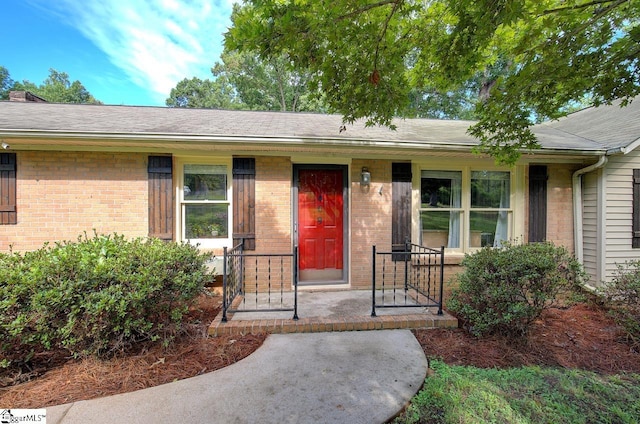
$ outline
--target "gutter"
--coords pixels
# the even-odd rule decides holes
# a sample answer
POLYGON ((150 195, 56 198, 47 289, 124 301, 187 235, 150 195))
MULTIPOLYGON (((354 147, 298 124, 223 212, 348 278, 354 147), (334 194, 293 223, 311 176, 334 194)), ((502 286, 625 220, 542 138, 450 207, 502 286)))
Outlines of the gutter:
MULTIPOLYGON (((300 146, 345 147, 356 147, 385 148, 437 150, 459 152, 470 152, 474 145, 469 143, 441 142, 423 142, 409 139, 405 140, 397 140, 354 138, 327 136, 288 135, 284 136, 243 134, 233 135, 202 134, 158 133, 123 133, 45 130, 30 130, 0 129, 0 137, 16 140, 29 140, 38 139, 55 141, 60 140, 72 142, 80 141, 85 142, 98 141, 113 142, 115 146, 133 142, 146 143, 188 144, 193 143, 225 143, 229 144, 282 145, 287 146, 296 145, 300 146)), ((16 142, 16 147, 20 144, 16 142)))
MULTIPOLYGON (((73 144, 78 141, 89 143, 96 141, 113 142, 113 147, 126 146, 127 142, 150 143, 167 143, 169 148, 172 145, 183 145, 209 143, 244 144, 248 143, 258 145, 307 146, 342 147, 350 148, 357 147, 411 149, 415 149, 435 151, 449 151, 459 153, 469 153, 476 145, 476 143, 448 141, 423 141, 412 139, 404 139, 390 140, 382 138, 353 138, 330 136, 295 135, 270 135, 242 134, 232 135, 224 134, 138 132, 73 131, 57 130, 14 129, 0 128, 0 137, 15 140, 16 150, 21 146, 20 139, 29 142, 35 139, 55 141, 59 140, 66 141, 73 144)), ((524 159, 525 153, 544 156, 562 155, 573 156, 599 156, 610 152, 602 150, 576 150, 564 148, 552 148, 533 151, 522 151, 524 159)))
POLYGON ((578 170, 574 172, 572 177, 574 220, 574 246, 575 256, 579 263, 583 265, 583 237, 582 228, 583 224, 582 203, 582 191, 581 189, 582 175, 593 171, 603 167, 608 162, 608 158, 603 154, 596 163, 578 170))
POLYGON ((609 156, 612 155, 617 154, 621 154, 625 155, 630 152, 635 150, 636 148, 640 146, 640 138, 638 138, 633 141, 629 143, 628 143, 624 146, 611 149, 607 150, 606 154, 609 156))

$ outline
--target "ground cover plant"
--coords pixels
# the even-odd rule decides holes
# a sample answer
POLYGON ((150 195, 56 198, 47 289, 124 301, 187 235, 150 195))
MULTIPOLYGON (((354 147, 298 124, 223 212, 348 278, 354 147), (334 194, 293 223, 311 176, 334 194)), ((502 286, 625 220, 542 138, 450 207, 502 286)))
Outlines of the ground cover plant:
POLYGON ((640 423, 640 355, 627 343, 623 328, 617 324, 602 303, 594 300, 548 308, 532 324, 526 337, 515 339, 498 334, 479 338, 462 329, 416 330, 415 334, 431 364, 424 388, 413 398, 409 407, 396 419, 395 423, 553 423, 560 422, 583 423, 640 423))
MULTIPOLYGON (((525 337, 515 338, 496 333, 479 338, 462 329, 415 330, 414 334, 432 364, 424 390, 431 390, 430 385, 440 389, 437 394, 447 401, 438 405, 438 397, 419 393, 396 422, 438 423, 443 422, 582 422, 635 422, 640 422, 639 392, 640 356, 628 343, 623 329, 609 313, 602 302, 584 301, 579 303, 558 303, 543 310, 539 317, 531 322, 525 337), (580 408, 593 410, 579 416, 574 412, 580 408)), ((0 404, 18 408, 39 408, 136 390, 212 371, 238 361, 258 348, 266 335, 207 337, 207 328, 220 309, 221 297, 205 289, 183 318, 182 330, 170 346, 148 342, 138 343, 134 349, 105 359, 86 357, 75 358, 63 349, 35 353, 30 367, 17 374, 0 370, 0 404)))
POLYGON ((580 265, 564 247, 557 247, 550 243, 517 244, 513 243, 504 243, 501 248, 486 247, 475 253, 465 256, 462 264, 464 271, 458 276, 459 286, 453 290, 451 298, 446 307, 461 319, 464 325, 473 335, 480 336, 498 333, 514 337, 525 336, 532 322, 539 317, 543 310, 553 305, 560 295, 567 295, 576 289, 577 283, 583 275, 580 265))
POLYGON ((60 349, 67 350, 71 356, 85 356, 108 357, 125 351, 144 341, 160 342, 166 345, 180 332, 183 318, 190 304, 203 290, 206 277, 205 262, 209 256, 200 253, 194 246, 143 238, 128 240, 119 235, 96 235, 92 237, 84 236, 73 242, 59 242, 32 252, 0 254, 0 349, 3 367, 27 367, 35 354, 60 349))
POLYGON ((607 290, 607 306, 617 305, 613 315, 608 312, 602 297, 587 295, 578 284, 583 276, 580 266, 564 248, 547 243, 523 245, 506 244, 500 249, 486 248, 464 258, 465 269, 459 276, 460 285, 453 292, 448 308, 460 316, 462 328, 456 332, 447 330, 417 331, 416 335, 431 361, 431 368, 422 390, 413 398, 409 407, 396 419, 394 423, 531 423, 545 422, 598 423, 602 422, 633 423, 640 421, 640 358, 632 340, 623 336, 637 324, 633 300, 638 299, 639 275, 637 264, 625 269, 607 290))
POLYGON ((534 366, 503 369, 487 369, 465 366, 448 365, 439 360, 430 362, 433 372, 418 395, 413 398, 410 406, 395 423, 456 423, 460 424, 485 423, 598 423, 602 422, 621 423, 636 423, 640 415, 640 374, 618 375, 604 375, 582 370, 567 370, 534 366))
POLYGON ((183 322, 183 330, 168 347, 158 343, 143 342, 127 352, 106 359, 93 357, 73 358, 63 349, 37 353, 31 362, 31 368, 12 373, 9 369, 0 370, 0 405, 16 408, 39 408, 133 391, 163 384, 213 371, 235 363, 256 350, 265 339, 266 335, 207 337, 207 329, 220 310, 221 298, 208 289, 200 294, 185 316, 183 322))
POLYGON ((619 265, 616 274, 610 283, 601 288, 600 292, 611 314, 619 325, 621 325, 625 330, 628 341, 636 351, 640 350, 640 261, 632 261, 619 265))

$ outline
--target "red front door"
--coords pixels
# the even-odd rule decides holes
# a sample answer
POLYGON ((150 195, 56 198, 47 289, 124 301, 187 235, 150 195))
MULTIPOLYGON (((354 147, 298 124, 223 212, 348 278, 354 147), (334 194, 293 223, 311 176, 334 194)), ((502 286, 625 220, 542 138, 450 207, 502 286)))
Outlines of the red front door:
POLYGON ((343 204, 343 171, 339 169, 300 169, 298 174, 299 178, 298 188, 299 246, 299 255, 300 277, 301 281, 334 281, 343 279, 343 217, 344 213, 343 204))

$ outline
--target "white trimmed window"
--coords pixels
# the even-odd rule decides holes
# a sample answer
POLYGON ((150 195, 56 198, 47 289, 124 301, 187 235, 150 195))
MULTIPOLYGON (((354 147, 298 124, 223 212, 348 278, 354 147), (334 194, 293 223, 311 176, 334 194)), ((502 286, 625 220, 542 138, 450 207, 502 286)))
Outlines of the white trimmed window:
POLYGON ((441 246, 463 252, 487 246, 500 246, 501 242, 509 240, 511 236, 512 207, 511 172, 495 170, 477 170, 466 168, 461 170, 422 170, 420 178, 420 212, 419 219, 421 243, 426 246, 437 248, 441 246))
POLYGON ((182 183, 180 193, 181 229, 182 240, 208 248, 229 246, 231 238, 231 219, 230 164, 222 163, 195 163, 183 162, 182 167, 182 183))

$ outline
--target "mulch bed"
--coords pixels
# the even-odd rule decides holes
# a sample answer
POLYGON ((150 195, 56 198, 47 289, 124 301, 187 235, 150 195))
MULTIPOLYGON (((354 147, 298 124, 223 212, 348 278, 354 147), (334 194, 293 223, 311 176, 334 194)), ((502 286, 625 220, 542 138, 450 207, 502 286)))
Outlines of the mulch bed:
MULTIPOLYGON (((266 335, 231 336, 211 338, 206 337, 207 327, 219 311, 220 297, 203 297, 191 312, 189 332, 166 350, 158 346, 142 347, 137 353, 108 360, 87 359, 77 360, 66 358, 62 352, 41 356, 39 367, 22 375, 0 375, 0 406, 15 408, 39 408, 137 390, 194 376, 224 367, 240 360, 255 351, 265 341, 266 335)), ((451 365, 469 365, 486 368, 500 368, 536 365, 584 369, 606 374, 625 372, 640 373, 640 354, 632 350, 622 337, 620 330, 603 309, 586 304, 580 304, 572 307, 547 310, 535 324, 527 340, 517 343, 509 339, 498 337, 478 339, 459 329, 417 330, 413 332, 429 358, 440 358, 451 365)))
POLYGON ((470 335, 461 329, 451 330, 442 329, 430 330, 418 330, 414 332, 428 357, 441 359, 451 365, 470 365, 482 368, 503 368, 536 365, 583 369, 605 374, 625 372, 640 373, 640 354, 632 349, 625 341, 621 331, 603 309, 596 306, 585 304, 579 304, 568 308, 553 308, 544 312, 542 316, 534 325, 527 339, 517 343, 510 339, 498 336, 480 339, 470 335))
POLYGON ((90 358, 79 360, 67 358, 65 352, 56 352, 39 355, 34 361, 32 369, 10 375, 0 375, 0 406, 15 408, 39 408, 138 390, 213 371, 235 363, 252 353, 263 344, 266 335, 233 336, 210 338, 206 337, 208 326, 220 310, 220 297, 202 296, 190 312, 186 334, 168 348, 157 345, 142 346, 136 353, 107 360, 101 360, 90 358))

